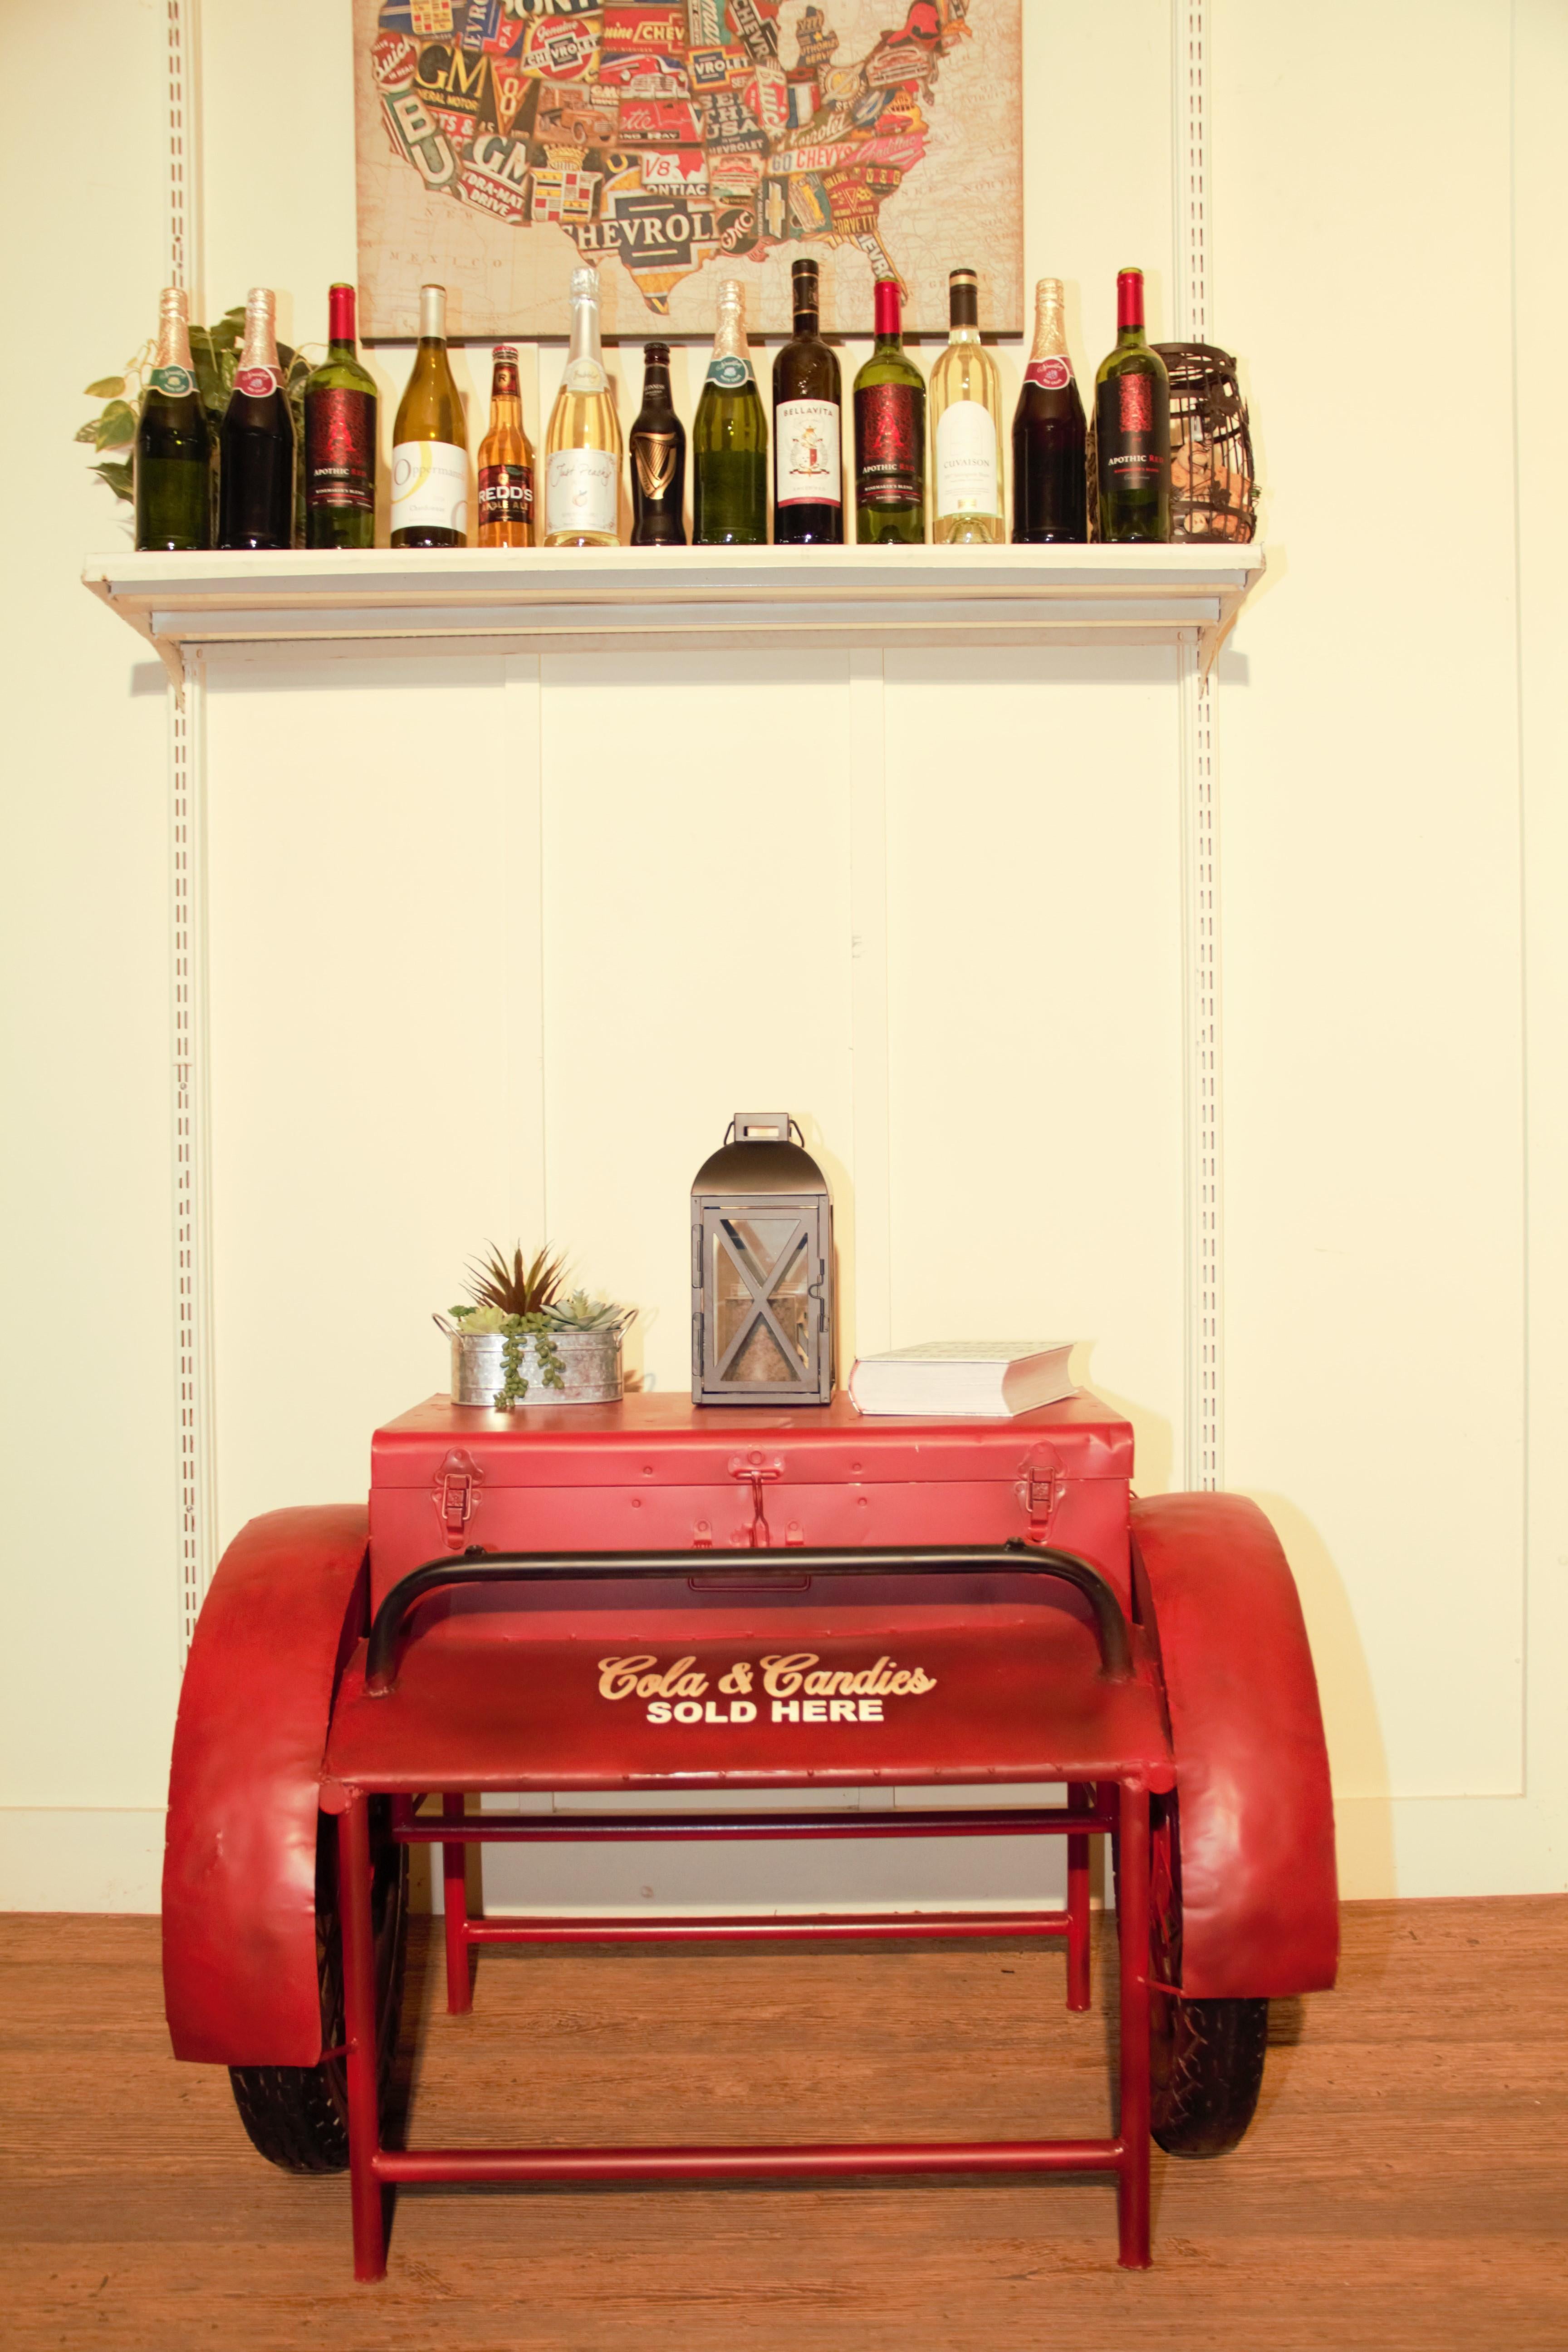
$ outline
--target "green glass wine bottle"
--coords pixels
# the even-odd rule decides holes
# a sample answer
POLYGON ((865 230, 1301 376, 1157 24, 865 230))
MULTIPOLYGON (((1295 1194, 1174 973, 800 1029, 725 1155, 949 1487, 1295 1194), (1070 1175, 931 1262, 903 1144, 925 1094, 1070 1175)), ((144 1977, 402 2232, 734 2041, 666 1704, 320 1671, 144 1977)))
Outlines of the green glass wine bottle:
POLYGON ((925 497, 926 389, 921 374, 902 348, 900 293, 898 280, 884 277, 874 283, 876 346, 857 374, 853 393, 858 543, 923 543, 925 539, 925 497))
POLYGON ((726 280, 720 286, 718 321, 712 353, 696 417, 692 444, 694 468, 694 545, 756 545, 767 543, 768 430, 748 348, 743 311, 743 289, 737 280, 726 280))
POLYGON ((306 541, 309 548, 367 548, 374 545, 378 400, 374 381, 357 358, 354 286, 339 282, 329 292, 329 350, 325 361, 310 373, 304 391, 306 541))
POLYGON ((1118 342, 1098 370, 1096 387, 1096 457, 1100 540, 1110 543, 1167 542, 1171 538, 1170 502, 1171 467, 1169 381, 1163 360, 1147 344, 1144 330, 1142 271, 1128 268, 1118 274, 1118 342))
POLYGON ((138 549, 184 551, 212 548, 212 437, 195 376, 189 341, 188 298, 184 289, 166 288, 161 295, 158 341, 153 368, 141 402, 133 454, 135 542, 138 549))

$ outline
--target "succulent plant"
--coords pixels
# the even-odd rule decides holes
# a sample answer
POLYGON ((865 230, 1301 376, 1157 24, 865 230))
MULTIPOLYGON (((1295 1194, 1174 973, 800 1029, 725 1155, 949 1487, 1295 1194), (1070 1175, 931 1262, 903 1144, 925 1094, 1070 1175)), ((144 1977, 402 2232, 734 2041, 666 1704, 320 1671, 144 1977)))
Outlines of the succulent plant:
POLYGON ((547 1319, 554 1328, 577 1332, 609 1330, 630 1321, 634 1311, 604 1297, 591 1296, 585 1289, 579 1287, 563 1299, 557 1298, 546 1308, 547 1319))
POLYGON ((478 1308, 493 1307, 509 1316, 540 1315, 555 1297, 564 1273, 564 1256, 551 1256, 547 1245, 525 1266, 521 1249, 515 1246, 510 1268, 503 1255, 491 1243, 489 1258, 482 1265, 470 1264, 469 1295, 478 1308))

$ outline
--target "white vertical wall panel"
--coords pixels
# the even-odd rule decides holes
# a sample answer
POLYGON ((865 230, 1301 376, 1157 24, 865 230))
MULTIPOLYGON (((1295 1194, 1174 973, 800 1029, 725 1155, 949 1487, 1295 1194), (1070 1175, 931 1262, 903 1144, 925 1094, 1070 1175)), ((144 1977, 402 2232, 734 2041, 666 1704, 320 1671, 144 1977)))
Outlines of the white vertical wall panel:
POLYGON ((1137 1428, 1140 1483, 1167 1486, 1181 1447, 1183 1256, 1179 860, 1173 656, 1130 649, 1115 654, 989 652, 888 656, 887 751, 892 1342, 999 1335, 1090 1341, 1080 1372, 1129 1412, 1137 1428))
POLYGON ((1369 1798, 1506 1792, 1520 1787, 1521 1724, 1523 1263, 1519 803, 1510 392, 1509 10, 1482 0, 1319 9, 1307 38, 1299 11, 1218 0, 1215 11, 1215 335, 1246 356, 1261 464, 1271 578, 1222 677, 1230 1483, 1258 1491, 1284 1531, 1312 1622, 1341 1793, 1369 1798))
POLYGON ((219 1522, 225 1540, 252 1514, 281 1504, 363 1496, 372 1427, 445 1382, 445 1350, 429 1316, 458 1297, 466 1253, 531 1224, 540 1210, 537 1054, 537 822, 528 824, 538 734, 532 667, 493 656, 315 660, 235 650, 209 663, 208 747, 214 1216, 219 1522))
POLYGON ((570 1247, 587 1278, 640 1304, 644 1313, 631 1360, 678 1391, 689 1381, 689 1185, 737 1108, 794 1111, 840 1198, 847 1194, 850 1149, 847 663, 834 653, 769 656, 557 656, 545 660, 542 744, 548 1219, 552 1240, 570 1247))

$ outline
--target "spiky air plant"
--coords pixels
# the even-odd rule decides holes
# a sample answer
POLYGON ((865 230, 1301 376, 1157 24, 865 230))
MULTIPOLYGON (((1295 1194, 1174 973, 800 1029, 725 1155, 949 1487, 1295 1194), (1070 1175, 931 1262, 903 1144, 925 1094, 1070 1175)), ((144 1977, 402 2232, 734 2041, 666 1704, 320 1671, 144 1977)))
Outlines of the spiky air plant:
POLYGON ((494 1407, 501 1411, 525 1402, 531 1381, 523 1358, 531 1342, 533 1367, 542 1388, 559 1390, 564 1386, 564 1365, 552 1333, 555 1328, 549 1311, 564 1273, 564 1257, 551 1255, 547 1245, 526 1265, 520 1246, 514 1247, 510 1265, 492 1242, 488 1259, 469 1266, 469 1306, 452 1307, 450 1314, 461 1331, 500 1331, 503 1336, 500 1383, 494 1407))
POLYGON ((547 1245, 525 1266, 520 1245, 514 1248, 510 1266, 492 1242, 488 1259, 481 1264, 469 1263, 469 1296, 478 1307, 492 1307, 510 1316, 541 1315, 556 1297, 564 1272, 564 1255, 552 1256, 547 1245))

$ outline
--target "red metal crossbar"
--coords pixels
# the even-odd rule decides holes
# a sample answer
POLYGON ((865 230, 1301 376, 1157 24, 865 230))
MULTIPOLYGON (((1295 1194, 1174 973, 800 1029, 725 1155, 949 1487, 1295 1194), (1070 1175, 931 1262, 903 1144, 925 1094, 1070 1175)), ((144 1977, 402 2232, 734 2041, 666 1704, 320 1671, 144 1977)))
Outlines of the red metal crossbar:
MULTIPOLYGON (((1149 2264, 1149 1799, 1143 1787, 1120 1786, 1114 1820, 1120 1833, 1120 2134, 1115 2139, 714 2147, 389 2150, 380 2145, 371 1853, 366 1795, 354 1790, 340 1820, 339 1883, 343 1931, 351 2181, 356 2278, 379 2279, 386 2269, 383 2187, 399 2182, 646 2180, 849 2177, 938 2172, 1111 2172, 1117 2177, 1120 2261, 1126 2267, 1149 2264)), ((395 1835, 442 1844, 449 2010, 469 2008, 468 1953, 471 1943, 783 1936, 1065 1934, 1068 1946, 1068 2008, 1089 2006, 1089 1832, 1112 1825, 1103 1792, 1072 1785, 1067 1809, 977 1817, 995 1834, 1023 1827, 1068 1837, 1068 1900, 1066 1915, 884 1915, 857 1919, 473 1921, 467 1916, 465 1847, 502 1836, 606 1835, 606 1817, 466 1816, 461 1794, 445 1794, 441 1822, 421 1822, 405 1798, 394 1809, 395 1835)), ((616 1817, 613 1832, 622 1838, 680 1835, 823 1835, 821 1817, 616 1817)), ((906 1812, 889 1832, 887 1816, 837 1817, 828 1834, 930 1834, 929 1817, 906 1812)), ((960 1815, 934 1817, 955 1834, 960 1815)))

